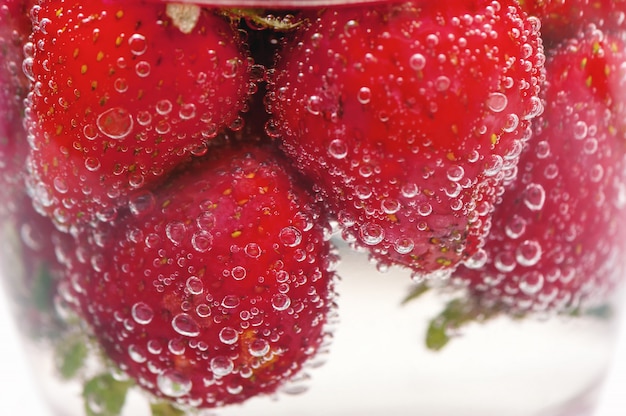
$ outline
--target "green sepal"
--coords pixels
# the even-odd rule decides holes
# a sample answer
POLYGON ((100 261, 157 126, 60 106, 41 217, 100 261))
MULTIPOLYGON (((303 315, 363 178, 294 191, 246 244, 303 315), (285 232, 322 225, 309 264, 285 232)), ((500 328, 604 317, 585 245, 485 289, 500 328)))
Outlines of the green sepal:
POLYGON ((88 416, 119 416, 125 402, 128 389, 132 386, 132 382, 116 380, 112 375, 107 373, 95 377, 87 381, 83 388, 83 396, 86 414, 88 416))
POLYGON ((405 296, 401 302, 401 305, 405 305, 419 298, 424 294, 429 291, 430 287, 428 285, 424 284, 418 284, 416 285, 411 287, 411 289, 407 295, 405 296))
POLYGON ((440 314, 430 321, 427 331, 426 338, 426 344, 427 348, 434 351, 438 351, 448 344, 450 340, 451 332, 458 330, 466 324, 474 322, 484 322, 498 315, 502 311, 498 308, 490 308, 482 306, 479 302, 471 298, 459 298, 448 302, 445 308, 440 314))
POLYGON ((62 378, 68 380, 74 378, 84 366, 89 350, 86 344, 84 337, 77 334, 61 340, 56 346, 55 353, 56 357, 57 369, 62 378))

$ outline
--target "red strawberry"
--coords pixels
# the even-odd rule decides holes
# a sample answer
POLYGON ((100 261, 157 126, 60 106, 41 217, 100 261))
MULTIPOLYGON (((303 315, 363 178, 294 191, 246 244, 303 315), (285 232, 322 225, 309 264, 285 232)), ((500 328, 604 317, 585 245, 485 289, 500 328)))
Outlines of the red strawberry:
POLYGON ((31 54, 25 61, 34 86, 30 98, 31 169, 33 177, 30 186, 37 208, 54 218, 60 228, 65 229, 76 223, 91 221, 97 218, 108 221, 129 193, 158 181, 175 166, 186 159, 227 126, 240 123, 239 111, 243 108, 251 89, 249 75, 250 62, 234 28, 222 18, 197 6, 187 6, 197 20, 180 18, 182 7, 141 1, 130 3, 95 0, 87 2, 55 0, 45 0, 33 10, 35 26, 31 54))
POLYGON ((494 215, 492 229, 484 248, 486 256, 471 268, 459 268, 455 278, 467 284, 470 289, 488 301, 504 306, 511 312, 572 310, 603 301, 618 279, 623 279, 626 265, 623 254, 626 244, 626 112, 625 78, 626 45, 622 39, 606 35, 594 29, 562 45, 550 57, 546 65, 548 84, 545 94, 546 110, 534 126, 535 136, 523 152, 517 179, 506 192, 494 215))
POLYGON ((519 0, 522 9, 530 15, 538 17, 541 21, 541 32, 547 44, 553 45, 574 36, 588 24, 593 23, 605 30, 623 29, 624 16, 626 12, 626 0, 519 0))
POLYGON ((280 58, 271 87, 269 108, 275 117, 269 133, 281 138, 286 151, 318 187, 319 195, 337 215, 345 238, 369 249, 378 263, 406 265, 419 274, 447 271, 476 251, 486 231, 502 173, 516 164, 522 141, 528 137, 529 121, 542 110, 537 96, 543 62, 542 46, 533 21, 525 19, 514 1, 460 1, 387 3, 366 8, 327 8, 303 30, 301 36, 286 46, 280 58))
POLYGON ((23 125, 23 104, 28 88, 28 81, 22 70, 23 48, 30 33, 30 19, 28 15, 26 1, 22 0, 2 0, 0 4, 0 194, 5 202, 0 209, 1 214, 5 212, 6 204, 16 190, 21 184, 22 172, 28 150, 25 131, 23 125))
POLYGON ((142 386, 156 395, 201 407, 211 407, 240 402, 252 396, 272 392, 300 370, 304 362, 316 354, 326 335, 325 322, 333 304, 332 289, 334 255, 330 249, 327 226, 311 197, 286 169, 286 161, 266 147, 256 144, 235 149, 227 147, 212 150, 206 159, 179 173, 163 187, 135 202, 135 214, 119 218, 112 228, 101 227, 91 238, 85 263, 71 265, 71 274, 83 316, 89 323, 107 355, 142 386))

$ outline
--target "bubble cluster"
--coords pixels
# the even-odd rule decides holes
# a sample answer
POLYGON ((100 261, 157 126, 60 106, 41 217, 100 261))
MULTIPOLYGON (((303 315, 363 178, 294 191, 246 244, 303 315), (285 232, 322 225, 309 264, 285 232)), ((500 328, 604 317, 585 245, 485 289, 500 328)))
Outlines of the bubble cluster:
POLYGON ((301 41, 287 46, 288 59, 282 60, 271 74, 267 103, 273 117, 271 123, 284 148, 300 170, 315 180, 318 192, 337 217, 341 234, 351 245, 367 249, 380 265, 391 264, 406 266, 418 273, 454 267, 474 253, 482 243, 503 184, 516 176, 521 149, 530 136, 530 121, 541 114, 544 106, 538 96, 543 77, 544 53, 537 28, 527 19, 501 4, 493 4, 474 15, 440 17, 438 5, 416 13, 410 5, 391 5, 355 13, 337 9, 320 14, 303 32, 301 41), (383 34, 362 29, 376 26, 385 9, 391 17, 383 34), (446 34, 427 25, 414 26, 417 19, 446 27, 446 34), (364 51, 361 44, 372 45, 364 51))

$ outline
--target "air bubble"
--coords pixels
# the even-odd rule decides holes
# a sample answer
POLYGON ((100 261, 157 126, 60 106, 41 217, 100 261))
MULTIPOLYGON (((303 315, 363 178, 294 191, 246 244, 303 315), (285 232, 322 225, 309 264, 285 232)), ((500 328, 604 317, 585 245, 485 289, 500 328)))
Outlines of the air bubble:
POLYGON ((180 355, 184 354, 185 350, 185 342, 181 339, 171 339, 168 343, 168 350, 174 355, 180 355))
POLYGON ((174 221, 167 224, 166 229, 166 235, 170 241, 176 245, 180 245, 185 238, 187 229, 184 223, 179 221, 174 221))
POLYGON ((404 255, 410 253, 414 248, 414 244, 413 240, 407 237, 400 237, 402 238, 398 238, 394 244, 394 250, 399 254, 404 255))
POLYGON ((221 303, 224 308, 231 309, 236 308, 239 306, 240 302, 240 298, 234 295, 228 295, 223 298, 223 299, 221 303))
POLYGON ((262 253, 262 251, 260 247, 257 243, 249 243, 244 247, 244 252, 247 256, 251 258, 255 258, 255 259, 260 257, 262 253))
POLYGON ((544 275, 537 271, 533 271, 525 274, 522 278, 519 285, 520 290, 525 294, 529 296, 535 295, 541 291, 543 287, 544 283, 544 275))
POLYGON ((142 78, 148 77, 149 76, 151 71, 151 64, 145 61, 139 61, 135 66, 135 71, 138 76, 142 78))
POLYGON ((270 350, 270 345, 266 340, 262 339, 254 339, 250 344, 248 348, 248 352, 253 356, 259 358, 265 356, 270 350))
POLYGON ((283 294, 275 294, 272 298, 271 302, 274 309, 278 311, 283 311, 290 307, 291 301, 291 300, 287 295, 283 294))
POLYGON ((424 69, 426 62, 426 58, 421 54, 417 53, 413 55, 412 55, 409 60, 409 64, 412 69, 418 71, 422 71, 420 70, 424 69))
POLYGON ((504 131, 508 133, 514 132, 517 128, 519 124, 519 119, 518 115, 512 113, 508 115, 507 114, 505 126, 503 128, 504 131))
POLYGON ((134 34, 130 36, 128 41, 131 52, 134 56, 139 56, 145 53, 147 49, 147 44, 145 36, 138 34, 134 34))
POLYGON ((186 287, 189 293, 193 295, 198 295, 203 293, 204 288, 202 280, 198 277, 196 276, 192 276, 187 279, 186 283, 186 287))
POLYGON ((206 231, 199 231, 194 233, 192 237, 192 245, 196 251, 203 253, 211 250, 213 243, 213 238, 212 234, 206 231))
POLYGON ((451 82, 449 78, 445 76, 439 76, 435 81, 435 87, 437 91, 442 92, 448 90, 451 84, 451 82))
POLYGON ((233 371, 234 367, 234 363, 230 358, 222 356, 218 356, 213 358, 210 363, 211 370, 216 377, 223 377, 229 374, 233 371))
POLYGON ((507 96, 502 93, 496 92, 491 94, 490 94, 487 100, 487 105, 490 110, 497 113, 501 112, 508 106, 508 101, 507 96))
POLYGON ((344 140, 338 139, 333 139, 329 144, 328 148, 328 152, 330 156, 336 159, 342 159, 346 157, 348 152, 348 148, 344 140))
POLYGON ((142 325, 146 325, 150 323, 154 316, 154 312, 150 306, 143 302, 137 302, 132 306, 131 310, 131 314, 135 322, 142 325))
POLYGON ((99 115, 96 121, 96 124, 101 133, 112 139, 122 139, 129 135, 133 127, 133 120, 130 114, 126 109, 120 107, 116 107, 106 111, 99 115))
POLYGON ((239 336, 238 332, 234 329, 230 327, 223 327, 219 334, 219 338, 221 342, 227 345, 231 345, 237 342, 239 337, 239 336))
POLYGON ((401 205, 399 201, 395 199, 390 198, 386 198, 381 201, 381 208, 384 213, 388 215, 392 215, 396 213, 401 209, 401 205))
POLYGON ((524 192, 524 204, 532 211, 538 211, 542 209, 545 202, 546 197, 544 188, 540 184, 530 183, 526 188, 524 192))
POLYGON ((291 247, 296 247, 301 243, 302 239, 302 233, 296 228, 292 226, 287 226, 282 229, 279 234, 279 238, 282 243, 286 246, 291 247))
POLYGON ((175 370, 167 370, 157 376, 157 384, 159 389, 164 395, 177 398, 188 394, 192 388, 192 384, 191 380, 181 373, 175 370))
POLYGON ((181 335, 191 337, 195 337, 200 334, 200 330, 197 324, 189 314, 185 313, 180 313, 173 318, 171 324, 174 330, 181 335))
POLYGON ((517 247, 515 255, 517 261, 520 265, 528 267, 533 266, 537 264, 541 258, 542 254, 542 250, 541 246, 537 241, 533 240, 525 240, 517 247))
POLYGON ((368 104, 371 100, 372 95, 371 91, 369 87, 361 87, 358 92, 357 96, 357 100, 363 105, 368 104))
POLYGON ((525 219, 518 215, 513 215, 509 220, 505 226, 505 232, 508 237, 512 239, 516 239, 522 236, 526 229, 526 223, 525 219))
POLYGON ((247 272, 245 268, 241 266, 234 266, 231 271, 231 275, 234 279, 239 281, 244 279, 246 276, 247 272))
POLYGON ((171 102, 166 99, 162 99, 164 100, 159 100, 156 104, 156 109, 157 113, 163 116, 167 115, 171 112, 173 107, 171 102))
POLYGON ((132 360, 137 363, 143 363, 147 361, 146 355, 140 348, 135 345, 130 345, 127 350, 128 353, 131 359, 132 360))
POLYGON ((383 241, 384 237, 384 230, 380 225, 372 223, 366 223, 361 226, 359 231, 361 239, 365 244, 371 246, 376 245, 383 241))
POLYGON ((194 118, 196 115, 196 106, 192 103, 187 103, 189 104, 185 104, 181 105, 179 112, 179 117, 183 120, 188 120, 194 118))
POLYGON ((321 101, 322 101, 320 97, 315 95, 311 95, 313 96, 308 97, 306 108, 309 113, 313 115, 319 115, 321 111, 321 101))
POLYGON ((459 165, 454 165, 449 168, 447 172, 447 177, 450 181, 457 182, 464 178, 465 172, 463 167, 459 165))

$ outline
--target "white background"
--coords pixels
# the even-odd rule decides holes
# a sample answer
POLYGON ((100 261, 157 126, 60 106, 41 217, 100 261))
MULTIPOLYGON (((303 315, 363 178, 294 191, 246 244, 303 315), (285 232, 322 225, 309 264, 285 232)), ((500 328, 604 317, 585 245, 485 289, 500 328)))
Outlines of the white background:
MULTIPOLYGON (((15 332, 15 324, 9 314, 4 295, 0 289, 0 414, 10 416, 14 415, 29 416, 53 416, 48 413, 38 397, 37 389, 33 387, 33 380, 36 376, 27 366, 24 361, 24 356, 15 332)), ((616 359, 608 377, 596 416, 626 416, 626 320, 624 320, 618 346, 616 359)))

